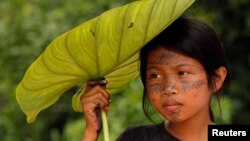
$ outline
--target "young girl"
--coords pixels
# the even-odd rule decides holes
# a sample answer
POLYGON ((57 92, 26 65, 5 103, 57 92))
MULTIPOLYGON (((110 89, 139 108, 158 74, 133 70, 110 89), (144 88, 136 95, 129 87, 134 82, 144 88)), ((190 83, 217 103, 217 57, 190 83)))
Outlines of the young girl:
MULTIPOLYGON (((165 141, 169 140, 198 141, 203 141, 207 140, 207 128, 209 124, 214 124, 213 114, 210 105, 211 95, 219 96, 219 92, 229 83, 229 73, 222 44, 217 35, 209 26, 197 20, 188 18, 179 18, 168 27, 161 33, 146 45, 142 49, 140 53, 140 74, 144 86, 143 103, 143 109, 147 117, 151 118, 147 111, 149 103, 153 106, 156 111, 164 117, 166 121, 157 124, 132 127, 128 129, 118 137, 117 141, 165 141)), ((101 127, 98 109, 103 109, 107 111, 109 106, 110 98, 108 93, 105 89, 105 80, 97 82, 90 82, 81 100, 86 122, 86 126, 83 138, 84 141, 93 141, 97 140, 101 127)))

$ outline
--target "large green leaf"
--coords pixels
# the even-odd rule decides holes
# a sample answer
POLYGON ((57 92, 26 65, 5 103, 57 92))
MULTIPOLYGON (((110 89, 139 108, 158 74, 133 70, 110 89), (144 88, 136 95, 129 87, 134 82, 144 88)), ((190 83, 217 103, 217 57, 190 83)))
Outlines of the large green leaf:
MULTIPOLYGON (((139 50, 149 41, 162 31, 185 11, 195 0, 141 0, 116 8, 110 10, 93 19, 88 21, 69 31, 61 35, 51 42, 43 53, 31 65, 25 74, 23 79, 18 86, 16 90, 16 98, 21 108, 27 116, 27 122, 33 122, 36 118, 37 114, 42 110, 55 103, 60 96, 66 91, 75 86, 79 86, 83 88, 88 80, 91 80, 104 78, 108 81, 107 90, 112 94, 119 91, 122 86, 126 85, 138 75, 139 57, 139 50)), ((81 93, 74 95, 72 103, 74 110, 81 111, 80 98, 81 93)))

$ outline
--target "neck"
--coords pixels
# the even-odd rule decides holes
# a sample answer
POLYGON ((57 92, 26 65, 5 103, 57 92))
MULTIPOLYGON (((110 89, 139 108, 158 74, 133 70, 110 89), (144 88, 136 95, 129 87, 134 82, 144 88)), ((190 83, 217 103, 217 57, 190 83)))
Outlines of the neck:
POLYGON ((190 119, 180 122, 166 122, 166 130, 174 136, 182 140, 187 141, 185 140, 200 141, 206 141, 207 139, 208 129, 207 129, 209 124, 214 124, 211 120, 209 116, 209 113, 207 113, 206 116, 194 117, 190 119), (190 136, 191 135, 193 136, 190 136))

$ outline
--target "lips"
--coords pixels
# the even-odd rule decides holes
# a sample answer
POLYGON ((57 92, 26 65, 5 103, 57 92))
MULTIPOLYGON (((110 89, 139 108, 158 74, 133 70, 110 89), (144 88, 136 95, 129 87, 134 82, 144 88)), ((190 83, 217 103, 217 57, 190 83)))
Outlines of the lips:
POLYGON ((182 104, 178 102, 174 101, 165 101, 167 102, 163 102, 165 103, 161 106, 168 111, 172 112, 177 110, 182 107, 182 104))

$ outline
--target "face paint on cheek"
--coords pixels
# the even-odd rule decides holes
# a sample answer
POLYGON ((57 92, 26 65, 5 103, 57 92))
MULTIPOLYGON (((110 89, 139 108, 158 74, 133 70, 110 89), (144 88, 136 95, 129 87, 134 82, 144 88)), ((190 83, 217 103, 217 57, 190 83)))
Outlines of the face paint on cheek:
POLYGON ((156 101, 153 95, 160 94, 162 90, 162 89, 161 85, 157 84, 152 84, 154 85, 147 85, 147 90, 148 96, 149 96, 152 103, 156 103, 154 102, 156 101))
POLYGON ((197 90, 201 89, 201 87, 205 84, 207 84, 207 81, 205 80, 198 80, 196 81, 184 81, 180 82, 182 83, 182 88, 184 92, 187 92, 193 90, 197 90))
POLYGON ((153 84, 151 85, 147 85, 147 90, 149 94, 158 94, 162 92, 162 86, 159 84, 153 84))

